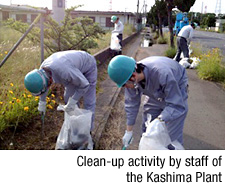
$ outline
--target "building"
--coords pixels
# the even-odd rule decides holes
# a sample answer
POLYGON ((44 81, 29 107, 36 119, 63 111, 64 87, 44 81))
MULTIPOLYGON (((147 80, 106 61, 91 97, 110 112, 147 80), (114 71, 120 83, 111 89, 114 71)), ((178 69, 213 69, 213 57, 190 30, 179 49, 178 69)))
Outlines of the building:
POLYGON ((38 10, 31 7, 26 6, 22 5, 9 5, 11 6, 4 5, 0 5, 0 22, 6 20, 10 18, 13 18, 15 20, 25 22, 31 24, 35 19, 39 13, 38 10))
MULTIPOLYGON (((111 16, 114 15, 118 16, 120 20, 124 24, 130 24, 134 26, 136 25, 136 15, 133 13, 129 12, 107 11, 88 11, 76 10, 71 12, 71 16, 74 18, 79 17, 84 17, 86 16, 93 19, 94 22, 99 23, 100 26, 105 30, 112 30, 114 26, 114 25, 111 21, 111 16)), ((35 19, 39 13, 37 9, 23 5, 14 5, 8 6, 4 5, 0 5, 0 22, 9 19, 7 18, 12 18, 15 20, 25 22, 29 24, 31 24, 35 19)), ((64 10, 65 8, 65 1, 63 0, 61 1, 53 1, 53 10, 51 11, 51 15, 59 24, 62 21, 65 14, 64 10)))
POLYGON ((100 27, 101 27, 105 30, 112 30, 115 24, 111 23, 111 16, 115 15, 115 16, 119 17, 120 21, 124 23, 122 24, 130 24, 134 26, 135 26, 136 22, 136 16, 134 13, 128 12, 109 11, 88 11, 76 10, 72 12, 71 15, 73 18, 80 17, 84 17, 86 16, 92 19, 93 19, 94 22, 99 23, 100 27))
POLYGON ((217 18, 216 23, 215 31, 225 31, 225 30, 221 30, 223 29, 223 26, 221 25, 225 24, 225 19, 218 19, 217 18))

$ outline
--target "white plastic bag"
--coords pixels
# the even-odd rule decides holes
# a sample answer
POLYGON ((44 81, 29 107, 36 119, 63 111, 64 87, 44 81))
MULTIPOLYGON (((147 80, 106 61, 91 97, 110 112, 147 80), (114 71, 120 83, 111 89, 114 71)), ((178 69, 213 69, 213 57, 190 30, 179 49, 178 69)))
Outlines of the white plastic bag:
POLYGON ((120 51, 121 50, 121 46, 119 42, 120 42, 119 38, 117 36, 120 34, 118 33, 112 33, 111 38, 110 49, 113 50, 120 51))
MULTIPOLYGON (((88 110, 82 109, 76 107, 72 114, 70 115, 65 112, 64 113, 64 122, 57 139, 57 141, 55 149, 62 150, 73 150, 86 149, 88 145, 92 140, 90 133, 92 114, 92 112, 88 110)), ((57 109, 57 110, 61 110, 64 111, 64 107, 63 105, 59 105, 57 109)))
POLYGON ((195 69, 199 64, 201 61, 199 58, 194 57, 190 59, 193 61, 190 66, 189 68, 191 69, 195 69))
POLYGON ((143 133, 139 144, 139 150, 184 150, 183 146, 177 141, 171 142, 170 135, 169 137, 168 131, 166 127, 165 123, 161 122, 155 123, 156 124, 150 123, 151 119, 151 116, 148 116, 147 119, 146 124, 148 127, 148 133, 143 133))
POLYGON ((180 60, 179 64, 181 65, 185 68, 189 68, 191 64, 189 62, 189 58, 184 58, 180 60))

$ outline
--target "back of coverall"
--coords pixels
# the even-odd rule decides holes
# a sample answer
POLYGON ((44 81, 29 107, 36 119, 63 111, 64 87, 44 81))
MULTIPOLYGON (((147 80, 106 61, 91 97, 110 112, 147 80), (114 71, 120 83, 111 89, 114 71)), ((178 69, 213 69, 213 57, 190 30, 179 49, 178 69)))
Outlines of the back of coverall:
MULTIPOLYGON (((55 53, 50 56, 45 60, 43 62, 40 68, 46 67, 51 71, 53 80, 54 83, 58 83, 63 85, 65 89, 64 94, 64 100, 66 104, 70 96, 71 97, 78 102, 81 97, 85 98, 84 99, 84 108, 92 111, 93 115, 92 116, 92 121, 91 130, 93 130, 94 125, 94 121, 96 101, 96 92, 97 74, 97 70, 96 61, 94 57, 86 52, 82 51, 68 50, 70 51, 63 51, 55 53)), ((45 101, 48 91, 40 97, 40 101, 45 101)))
POLYGON ((138 82, 136 89, 125 89, 125 109, 127 116, 127 125, 134 125, 136 120, 140 105, 141 101, 141 95, 147 95, 144 101, 143 120, 142 127, 142 131, 145 132, 145 121, 147 121, 147 114, 151 114, 153 120, 160 115, 165 122, 168 129, 169 134, 172 141, 177 140, 183 145, 183 131, 184 123, 188 110, 188 105, 187 101, 188 97, 187 90, 188 84, 188 80, 185 69, 179 64, 175 61, 166 57, 149 57, 138 62, 144 66, 143 72, 145 77, 145 81, 138 82))

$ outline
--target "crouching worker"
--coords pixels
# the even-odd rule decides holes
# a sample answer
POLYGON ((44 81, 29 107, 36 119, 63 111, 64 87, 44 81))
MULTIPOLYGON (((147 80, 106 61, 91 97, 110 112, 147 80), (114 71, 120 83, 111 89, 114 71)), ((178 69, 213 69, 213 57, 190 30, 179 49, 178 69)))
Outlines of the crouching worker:
MULTIPOLYGON (((93 112, 92 117, 91 132, 94 127, 94 123, 96 100, 96 93, 97 73, 97 69, 96 62, 95 58, 86 52, 82 51, 68 50, 70 51, 64 51, 58 52, 53 54, 43 61, 39 69, 40 70, 36 69, 28 73, 25 77, 24 82, 25 86, 32 94, 36 96, 40 96, 38 108, 39 111, 45 114, 46 110, 46 97, 50 86, 53 82, 58 83, 63 85, 65 89, 64 92, 65 110, 69 115, 71 111, 74 111, 76 105, 82 96, 84 100, 84 108, 93 112)), ((88 145, 88 150, 93 148, 92 140, 88 145)))
POLYGON ((147 114, 151 115, 152 119, 151 123, 156 122, 165 122, 171 139, 173 141, 177 140, 183 145, 183 131, 184 123, 188 110, 188 105, 187 101, 188 97, 187 91, 188 85, 188 80, 185 69, 175 61, 166 57, 149 57, 137 62, 131 57, 121 55, 113 58, 108 65, 108 73, 110 78, 116 83, 118 87, 125 87, 125 109, 127 117, 127 128, 123 137, 123 143, 126 148, 129 144, 133 135, 133 129, 139 109, 142 95, 146 95, 144 103, 142 130, 144 133, 146 129, 145 122, 147 119, 147 114))

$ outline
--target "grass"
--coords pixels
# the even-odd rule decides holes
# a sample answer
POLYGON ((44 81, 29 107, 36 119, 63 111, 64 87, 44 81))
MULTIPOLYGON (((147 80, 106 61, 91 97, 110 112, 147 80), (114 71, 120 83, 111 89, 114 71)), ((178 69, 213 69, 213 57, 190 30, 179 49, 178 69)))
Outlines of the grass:
POLYGON ((163 37, 160 36, 157 40, 157 43, 160 44, 167 44, 167 38, 163 37))

